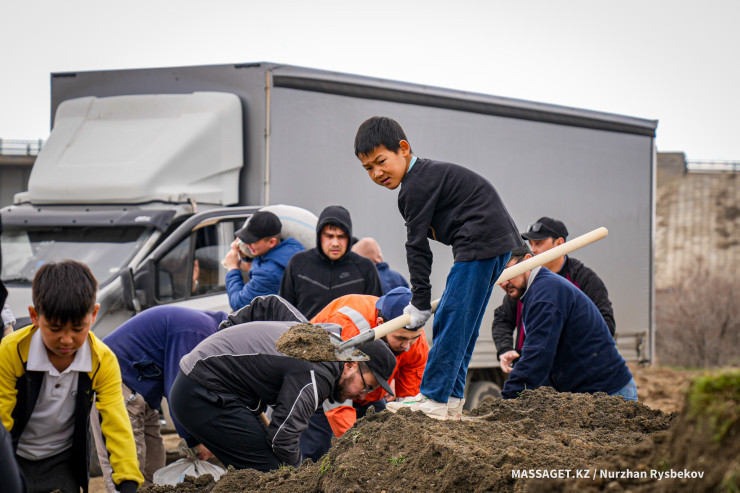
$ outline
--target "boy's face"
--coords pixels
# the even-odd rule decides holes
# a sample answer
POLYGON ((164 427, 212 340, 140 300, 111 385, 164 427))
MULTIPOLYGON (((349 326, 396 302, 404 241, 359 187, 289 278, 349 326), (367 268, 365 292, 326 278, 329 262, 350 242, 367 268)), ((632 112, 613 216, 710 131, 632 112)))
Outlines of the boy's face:
POLYGON ((84 343, 86 339, 91 326, 95 320, 99 308, 99 304, 95 304, 92 312, 88 314, 78 323, 67 322, 66 324, 62 324, 48 320, 44 315, 37 312, 34 307, 29 306, 29 312, 32 323, 39 328, 40 333, 48 354, 50 357, 66 358, 73 359, 76 351, 80 349, 84 343))
POLYGON ((376 148, 368 154, 358 156, 363 166, 372 180, 377 184, 392 190, 397 188, 400 184, 406 173, 411 157, 409 143, 402 139, 399 144, 400 146, 396 152, 392 152, 382 145, 376 148))

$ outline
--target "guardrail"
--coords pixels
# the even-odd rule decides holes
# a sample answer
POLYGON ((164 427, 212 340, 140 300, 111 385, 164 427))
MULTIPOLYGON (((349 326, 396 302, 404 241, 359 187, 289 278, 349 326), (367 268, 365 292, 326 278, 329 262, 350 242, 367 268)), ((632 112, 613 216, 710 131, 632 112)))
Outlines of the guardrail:
POLYGON ((686 172, 736 172, 740 171, 740 161, 718 160, 686 160, 686 172))
POLYGON ((24 140, 4 139, 0 139, 0 155, 17 156, 34 156, 38 154, 42 148, 44 142, 42 139, 34 140, 24 140))

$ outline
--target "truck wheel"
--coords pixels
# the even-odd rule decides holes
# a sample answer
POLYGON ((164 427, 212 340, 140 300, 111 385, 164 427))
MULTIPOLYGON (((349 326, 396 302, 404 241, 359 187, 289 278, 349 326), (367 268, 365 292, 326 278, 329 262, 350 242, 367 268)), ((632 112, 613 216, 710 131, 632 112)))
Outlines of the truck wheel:
POLYGON ((477 407, 483 403, 501 397, 501 390, 499 386, 490 381, 476 381, 471 383, 470 387, 467 392, 467 396, 464 409, 469 411, 477 407))

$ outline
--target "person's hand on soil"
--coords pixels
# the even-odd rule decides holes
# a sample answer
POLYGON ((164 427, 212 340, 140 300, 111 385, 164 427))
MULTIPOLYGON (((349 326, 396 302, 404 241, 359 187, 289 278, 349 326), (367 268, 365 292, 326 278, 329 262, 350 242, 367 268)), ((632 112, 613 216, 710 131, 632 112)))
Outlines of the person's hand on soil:
POLYGON ((215 457, 202 443, 193 447, 193 451, 197 454, 198 459, 205 461, 211 458, 215 457))
POLYGON ((499 358, 500 362, 501 370, 506 373, 510 373, 513 369, 512 364, 513 360, 514 360, 520 356, 518 352, 514 350, 510 350, 502 354, 499 358))

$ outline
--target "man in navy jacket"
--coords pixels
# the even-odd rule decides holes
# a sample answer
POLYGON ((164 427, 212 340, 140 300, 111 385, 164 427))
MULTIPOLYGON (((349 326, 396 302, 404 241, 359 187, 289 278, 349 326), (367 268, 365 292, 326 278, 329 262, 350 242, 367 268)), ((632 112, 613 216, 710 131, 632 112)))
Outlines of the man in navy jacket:
MULTIPOLYGON (((631 374, 620 354, 605 322, 596 306, 586 295, 570 282, 542 267, 538 267, 501 284, 510 298, 523 301, 522 316, 526 336, 519 361, 514 367, 502 391, 503 398, 516 398, 524 389, 532 389, 542 385, 549 385, 559 391, 585 393, 604 392, 613 395, 619 395, 628 400, 637 400, 636 386, 631 374)), ((532 256, 527 246, 514 250, 507 268, 532 256)))
MULTIPOLYGON (((565 278, 586 294, 598 308, 613 337, 615 333, 615 321, 613 309, 605 284, 594 271, 575 258, 565 254, 543 265, 549 270, 565 278)), ((524 333, 521 316, 522 306, 521 301, 515 300, 506 295, 501 304, 494 312, 492 332, 502 370, 506 373, 510 372, 514 362, 518 360, 524 340, 524 333), (512 340, 512 331, 515 335, 515 341, 512 340)), ((522 233, 522 238, 528 240, 533 254, 537 255, 563 244, 567 240, 568 230, 563 222, 549 217, 542 217, 535 222, 529 225, 526 232, 522 233)))

